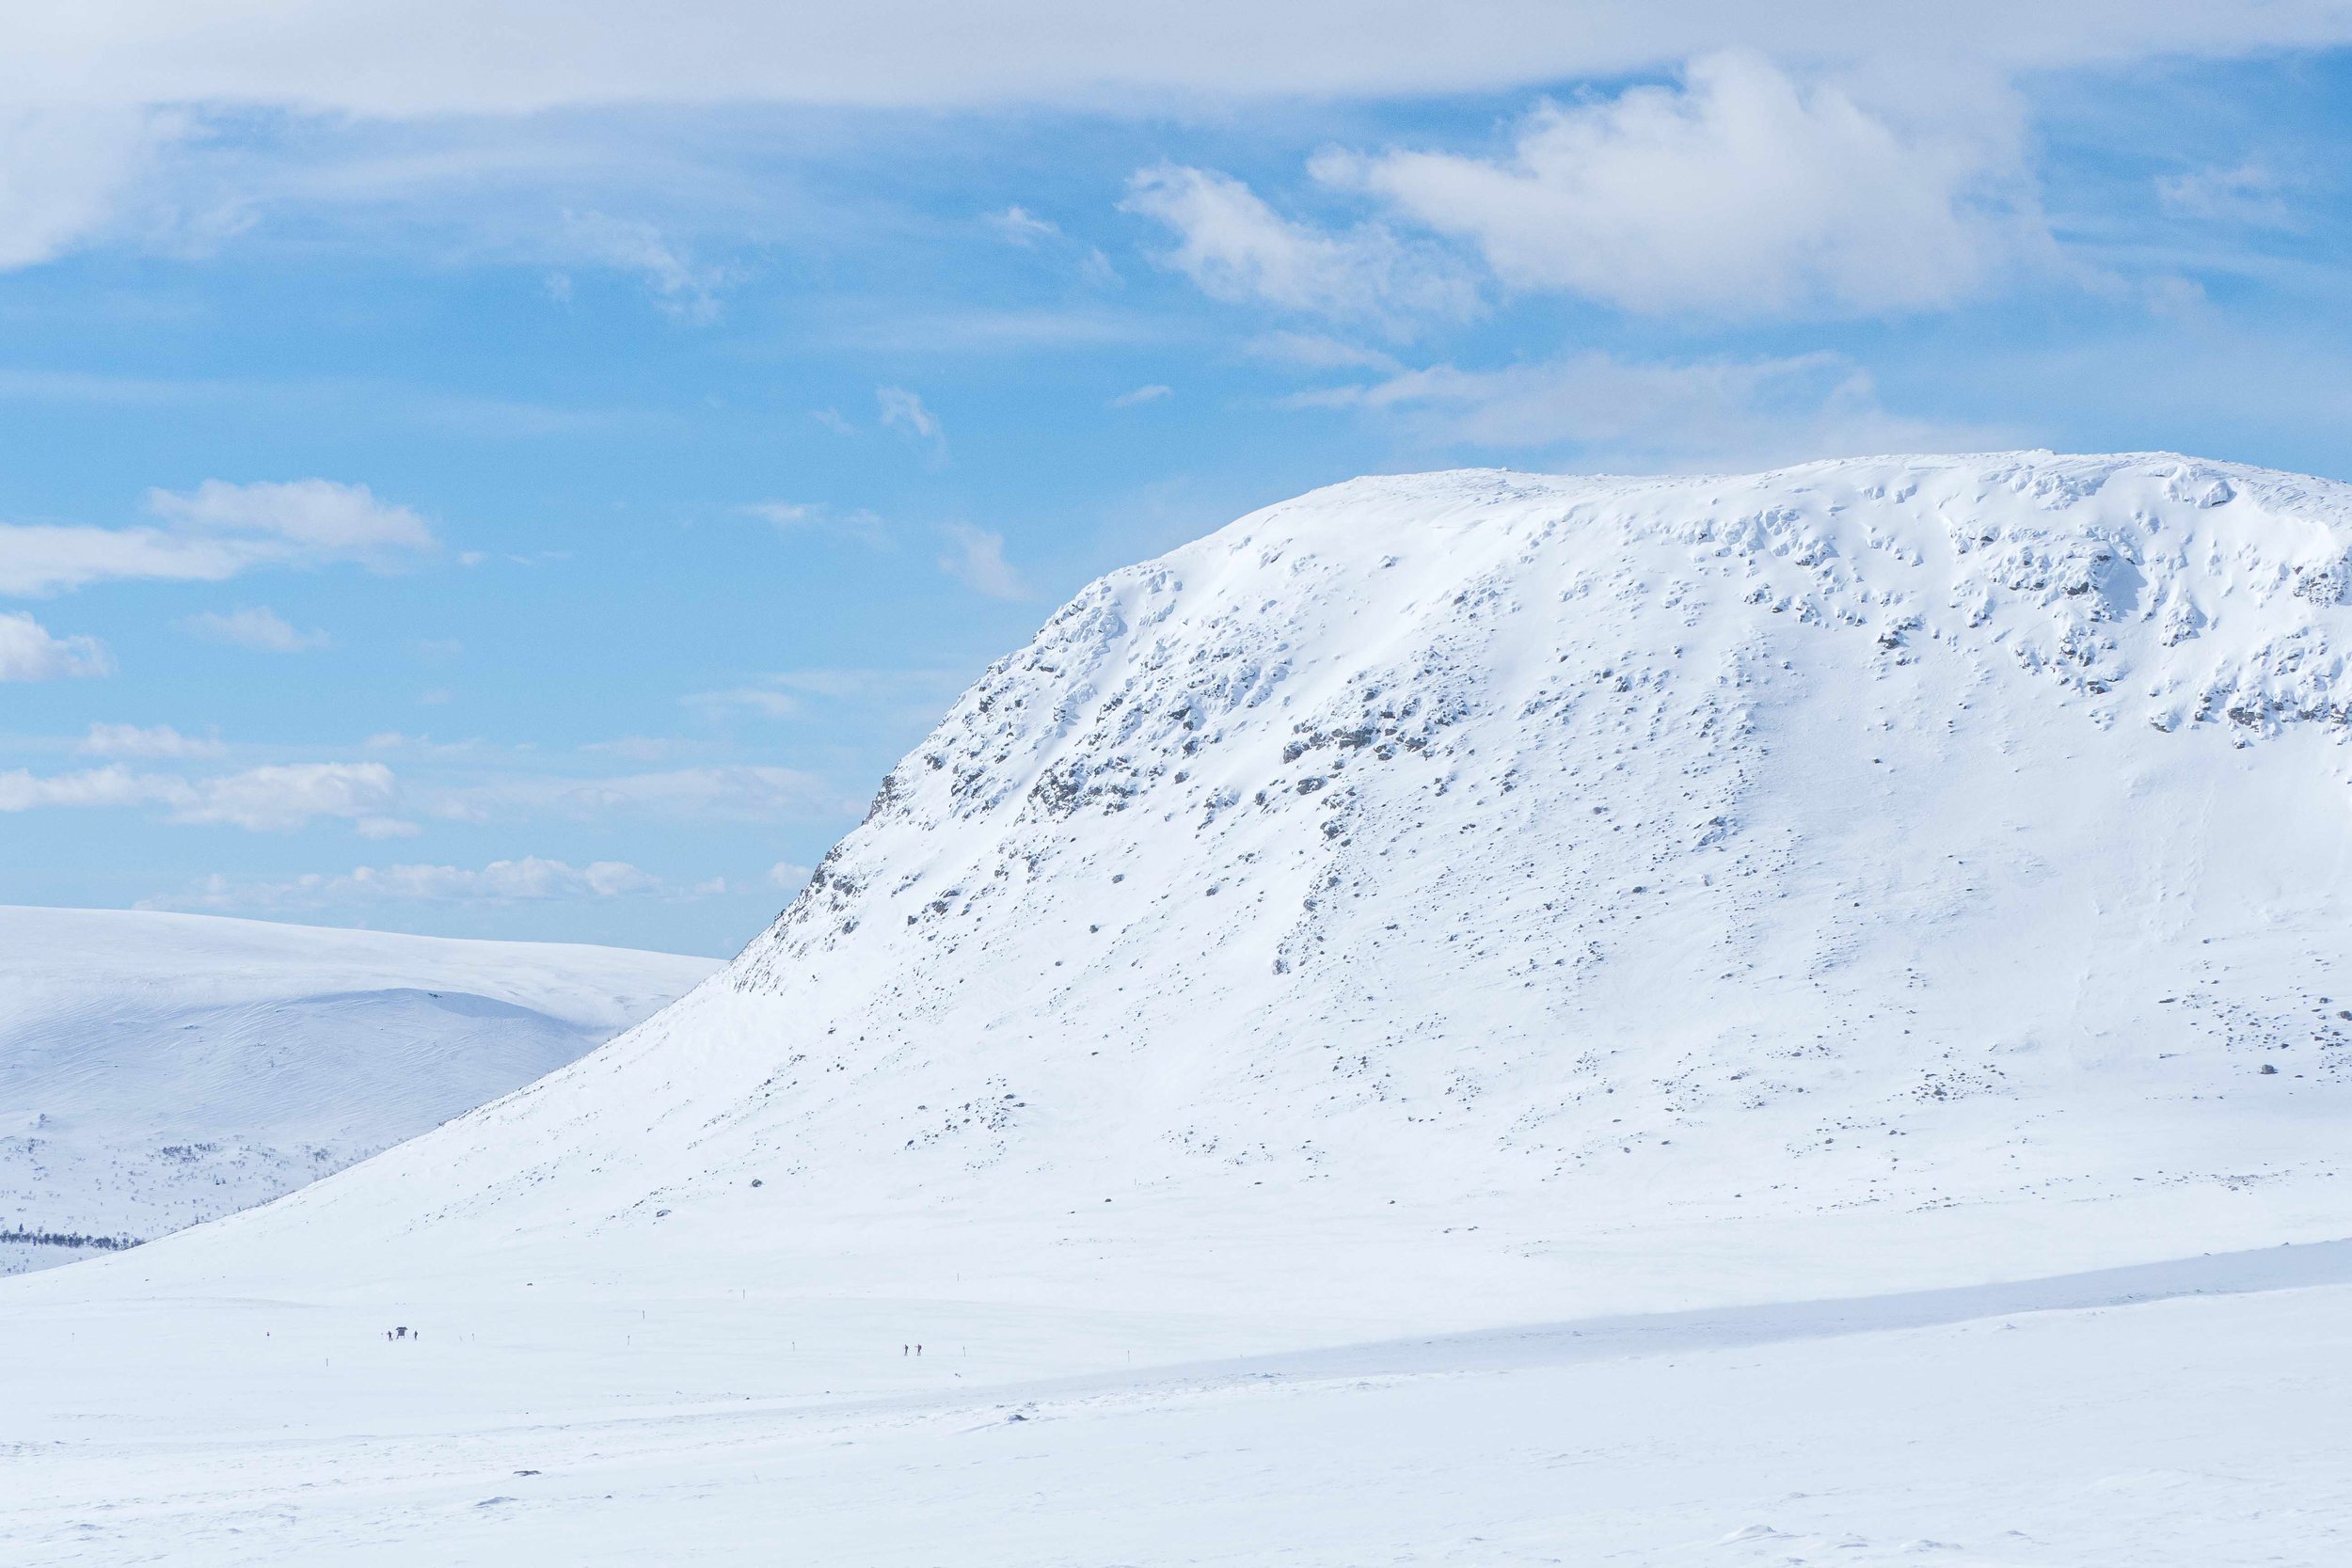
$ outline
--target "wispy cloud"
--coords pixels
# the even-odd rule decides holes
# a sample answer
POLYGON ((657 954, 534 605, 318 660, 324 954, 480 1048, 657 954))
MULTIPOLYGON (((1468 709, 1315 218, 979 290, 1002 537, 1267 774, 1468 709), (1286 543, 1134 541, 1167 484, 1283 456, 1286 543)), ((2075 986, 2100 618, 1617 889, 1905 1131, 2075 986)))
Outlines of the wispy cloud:
POLYGON ((1406 368, 1393 354, 1321 334, 1281 331, 1263 334, 1249 340, 1243 348, 1251 357, 1270 363, 1308 370, 1366 370, 1392 372, 1406 368))
POLYGON ((678 320, 700 325, 716 320, 720 310, 719 290, 733 278, 729 269, 699 264, 653 224, 591 211, 564 214, 565 233, 590 260, 642 277, 658 308, 678 320))
POLYGON ((714 713, 739 711, 776 720, 803 717, 826 705, 851 705, 867 713, 883 706, 905 710, 912 718, 929 715, 968 678, 964 673, 934 669, 811 669, 767 673, 730 689, 691 693, 680 700, 685 706, 714 713))
POLYGON ((104 645, 95 638, 80 635, 56 636, 26 612, 0 612, 0 682, 32 682, 62 677, 94 676, 110 673, 115 666, 104 645))
POLYGON ((2245 162, 2231 166, 2195 169, 2158 178, 2156 187, 2161 206, 2168 214, 2201 221, 2270 228, 2292 227, 2296 217, 2287 198, 2286 182, 2273 170, 2258 162, 2245 162))
POLYGON ((1748 466, 1831 454, 1998 445, 1997 432, 1942 428, 1890 413, 1882 404, 1868 372, 1836 354, 1820 353, 1773 358, 1646 362, 1591 353, 1485 372, 1442 365, 1400 372, 1380 381, 1297 395, 1295 405, 1359 408, 1404 419, 1418 436, 1435 443, 1508 450, 1569 449, 1583 462, 1675 467, 1748 466))
POLYGON ((139 901, 138 908, 183 910, 313 910, 356 904, 400 902, 480 905, 630 897, 693 898, 726 892, 723 878, 678 884, 621 861, 599 861, 577 867, 562 861, 527 856, 472 867, 430 863, 397 863, 380 867, 361 865, 342 874, 310 874, 288 879, 240 879, 215 873, 186 894, 161 895, 139 901))
POLYGON ((849 806, 840 792, 818 776, 792 768, 759 766, 712 766, 601 778, 511 776, 439 789, 424 799, 424 810, 440 818, 478 822, 539 815, 588 819, 621 814, 639 814, 674 819, 802 819, 837 815, 849 806))
POLYGON ((353 562, 382 571, 436 547, 437 541, 422 518, 406 507, 379 500, 366 485, 312 479, 286 483, 231 483, 214 479, 188 492, 149 490, 146 507, 163 525, 118 529, 68 525, 0 525, 0 594, 47 594, 107 579, 223 580, 253 568, 353 562))
POLYGON ((917 393, 900 387, 883 386, 876 388, 880 421, 883 427, 898 429, 913 438, 930 445, 934 460, 944 460, 946 452, 946 436, 941 422, 917 393))
POLYGON ((206 611, 182 619, 180 626, 203 640, 261 652, 292 653, 329 646, 332 639, 323 630, 301 631, 273 610, 263 607, 246 607, 228 613, 206 611))
POLYGON ((951 547, 938 562, 940 569, 987 597, 1007 600, 1024 600, 1033 596, 1026 583, 1005 557, 1005 541, 1002 534, 962 523, 946 524, 942 530, 951 547))
POLYGON ((1051 221, 1037 217, 1019 205, 1012 205, 1001 212, 985 214, 983 221, 1007 239, 1017 245, 1032 246, 1043 240, 1058 237, 1062 230, 1051 221))
POLYGON ((741 507, 742 514, 763 520, 784 533, 825 532, 871 544, 881 544, 886 531, 882 518, 872 511, 861 508, 844 511, 823 503, 764 501, 741 507))
POLYGON ((771 688, 748 686, 691 694, 681 700, 690 707, 714 711, 735 710, 778 720, 798 717, 805 709, 803 698, 791 692, 771 688))
POLYGON ((104 103, 75 106, 54 104, 0 110, 0 271, 46 263, 104 233, 119 221, 128 192, 150 171, 163 150, 187 133, 188 117, 175 111, 104 103))
POLYGON ((1108 401, 1108 406, 1115 408, 1126 408, 1165 400, 1173 396, 1172 388, 1163 384, 1149 384, 1114 397, 1108 401))
POLYGON ((145 772, 116 766, 39 777, 23 768, 0 773, 0 813, 40 809, 162 806, 171 821, 199 825, 229 825, 253 832, 292 832, 319 817, 349 820, 367 837, 405 836, 417 830, 392 816, 401 795, 392 770, 379 763, 326 763, 266 766, 229 774, 192 779, 178 773, 145 772))
POLYGON ((132 724, 92 722, 85 738, 75 746, 76 752, 86 755, 151 759, 210 758, 224 755, 227 749, 217 736, 187 736, 167 724, 142 728, 132 724))
POLYGON ((1284 218, 1239 180, 1213 171, 1164 163, 1134 175, 1122 209, 1153 219, 1174 232, 1176 245, 1159 258, 1216 299, 1264 304, 1286 309, 1400 325, 1423 316, 1457 317, 1472 313, 1479 305, 1477 286, 1461 266, 1433 246, 1411 243, 1377 222, 1332 232, 1284 218))

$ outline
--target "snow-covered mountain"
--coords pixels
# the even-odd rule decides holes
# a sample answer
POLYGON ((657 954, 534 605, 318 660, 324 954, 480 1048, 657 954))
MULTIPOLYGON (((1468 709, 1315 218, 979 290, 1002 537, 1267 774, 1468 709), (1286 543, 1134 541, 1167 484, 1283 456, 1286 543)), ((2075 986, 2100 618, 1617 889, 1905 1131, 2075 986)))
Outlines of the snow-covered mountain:
POLYGON ((146 912, 0 907, 0 1273, 56 1264, 123 1242, 142 1240, 266 1200, 471 1109, 573 1059, 679 995, 719 966, 706 959, 574 945, 457 941, 146 912))
MULTIPOLYGON (((2160 1228, 2331 1195, 2352 996, 2345 883, 2352 499, 2334 484, 2176 459, 2025 456, 1835 463, 1748 479, 1560 480, 1486 472, 1359 481, 1283 504, 1088 589, 955 705, 780 920, 716 982, 566 1070, 252 1223, 254 1242, 322 1223, 431 1247, 635 1231, 737 1236, 841 1221, 864 1239, 984 1213, 1025 1233, 1109 1199, 1185 1255, 1269 1189, 1294 1221, 1360 1236, 1354 1264, 1304 1271, 1359 1300, 1379 1298, 1391 1236, 1481 1226, 1470 1258, 1546 1259, 1597 1226, 2111 1203, 2160 1228)), ((1251 1264, 1234 1287, 1290 1296, 1251 1264)), ((1990 1244, 2032 1247, 2004 1218, 1990 1244)), ((2126 1256, 2128 1223, 2094 1227, 2126 1256)))
MULTIPOLYGON (((2086 1408, 2145 1438, 2131 1475, 2205 1474, 2201 1434, 2311 1430, 2284 1402, 2186 1418, 2249 1381, 2228 1347, 2287 1335, 2295 1376, 2342 1360, 2312 1328, 2341 1310, 2352 1260, 2301 1244, 2346 1233, 2344 1140, 2352 1058, 2352 487, 2178 457, 2025 454, 1834 462, 1753 477, 1611 480, 1477 472, 1356 481, 1280 505, 1089 588, 964 695, 782 915, 724 973, 616 1040, 514 1094, 276 1203, 130 1253, 0 1287, 0 1373, 76 1333, 122 1361, 103 1388, 41 1374, 8 1440, 75 1412, 157 1433, 167 1396, 238 1456, 294 1418, 367 1476, 373 1432, 457 1433, 401 1484, 413 1540, 288 1459, 193 1458, 157 1518, 217 1520, 225 1558, 286 1512, 288 1542, 428 1541, 447 1560, 561 1441, 578 1472, 523 1536, 548 1560, 628 1560, 726 1497, 748 1560, 762 1520, 837 1513, 834 1447, 895 1442, 925 1478, 962 1473, 979 1388, 1084 1372, 1092 1385, 1022 1385, 1012 1411, 1144 1422, 1134 1475, 1263 1440, 1362 1456, 1356 1506, 1434 1560, 1666 1560, 1644 1523, 1707 1517, 1707 1498, 1663 1498, 1612 1536, 1589 1509, 1491 1551, 1438 1501, 1487 1485, 1461 1456, 1492 1450, 1510 1495, 1576 1513, 1550 1475, 1571 1461, 1605 1499, 1721 1441, 1719 1387, 1776 1412, 1786 1471, 1693 1468, 1744 1497, 1919 1498, 1931 1470, 1839 1490, 1909 1438, 1892 1401, 1949 1405, 1947 1497, 1869 1518, 1788 1501, 1846 1561, 1894 1561, 1947 1539, 1937 1508, 2006 1545, 1963 1560, 2201 1561, 2217 1534, 2081 1535, 2125 1504, 2032 1513, 2026 1497, 2120 1496, 2108 1451, 2059 1434, 2086 1408), (1634 1355, 1646 1343, 1715 1368, 1696 1386, 1661 1370, 1511 1384, 1509 1394, 1459 1380, 1532 1356, 1634 1355), (1122 1385, 1124 1367, 1267 1353, 1323 1393, 1248 1394, 1260 1363, 1122 1385), (2081 1314, 2133 1300, 2292 1286, 2317 1295, 2139 1312, 2112 1331, 2081 1314), (1445 1370, 1451 1391, 1359 1425, 1365 1377, 1445 1370), (1524 1323, 1558 1330, 1318 1360, 1306 1348, 1524 1323), (1722 1363, 1730 1348, 1900 1328, 1914 1338, 1722 1363), (1906 1293, 2144 1263, 2149 1270, 1994 1295, 1906 1293), (2064 1331, 1979 1342, 1975 1322, 2064 1307, 2064 1331), (370 1350, 386 1323, 430 1323, 430 1354, 370 1350), (212 1501, 215 1463, 240 1465, 251 1504, 212 1501), (2083 1381, 2120 1355, 2169 1373, 2083 1381), (1614 1433, 1557 1425, 1606 1408, 1614 1433)), ((1149 1560, 1104 1500, 1102 1530, 1058 1556, 1011 1531, 981 1550, 955 1508, 837 1538, 860 1560, 1149 1560)), ((1266 1474, 1238 1461, 1160 1504, 1169 1528, 1263 1542, 1266 1512, 1217 1512, 1266 1474)), ((1091 1438, 1046 1436, 986 1473, 1025 1497, 1047 1472, 1118 1493, 1091 1438)), ((2303 1509, 2352 1506, 2306 1445, 2247 1438, 2303 1509)), ((1787 1560, 1786 1533, 1733 1518, 1722 1561, 1787 1560)), ((2194 1486, 2173 1514, 2223 1517, 2194 1486)))

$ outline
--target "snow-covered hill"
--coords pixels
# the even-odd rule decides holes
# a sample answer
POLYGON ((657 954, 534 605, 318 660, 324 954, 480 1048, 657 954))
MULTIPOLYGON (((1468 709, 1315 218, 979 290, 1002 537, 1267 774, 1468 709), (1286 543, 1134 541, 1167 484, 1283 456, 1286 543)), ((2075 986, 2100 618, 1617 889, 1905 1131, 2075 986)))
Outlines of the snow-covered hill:
POLYGON ((682 993, 718 966, 705 959, 581 946, 454 941, 160 913, 0 908, 0 1273, 53 1265, 124 1241, 142 1240, 266 1200, 471 1109, 571 1060, 682 993))
MULTIPOLYGON (((2161 1524, 2224 1516, 2201 1482, 2138 1514, 2116 1476, 2217 1474, 2213 1434, 2309 1429, 2302 1380, 2340 1368, 2344 1267, 2283 1276, 2256 1252, 2352 1230, 2342 1150, 2352 1097, 2352 488, 2178 457, 2028 454, 1843 461, 1745 478, 1602 480, 1479 472, 1359 481, 1296 499, 1091 586, 962 697, 780 919, 723 974, 617 1040, 516 1093, 277 1203, 128 1254, 0 1287, 0 1372, 76 1334, 120 1358, 103 1388, 40 1376, 1 1438, 37 1439, 70 1410, 133 1435, 196 1410, 218 1455, 305 1422, 343 1479, 383 1474, 360 1433, 464 1433, 398 1483, 407 1520, 444 1560, 561 1447, 563 1497, 474 1560, 621 1560, 723 1492, 753 1557, 765 1510, 833 1507, 834 1444, 922 1441, 922 1475, 949 1471, 997 1386, 1015 1413, 1082 1414, 1030 1379, 1260 1353, 1339 1368, 1321 1394, 1219 1424, 1248 1370, 1086 1386, 1151 1428, 1138 1467, 1248 1443, 1273 1428, 1368 1457, 1359 1507, 1431 1560, 1667 1560, 1657 1536, 1530 1526, 1522 1553, 1481 1549, 1478 1517, 1412 1508, 1484 1484, 1441 1455, 1490 1451, 1521 1497, 1573 1462, 1604 1499, 1713 1449, 1718 1390, 1739 1386, 1789 1412, 1777 1483, 1713 1469, 1725 1497, 1862 1498, 1793 1510, 1851 1561, 1907 1560, 1943 1507, 1985 1540, 2028 1529, 2026 1497, 2106 1491, 1972 1561, 2207 1561, 2217 1537, 2161 1524), (1696 1356, 1700 1367, 1547 1380, 1502 1427, 1475 1350, 1404 1427, 1359 1428, 1364 1362, 1300 1360, 1310 1347, 1521 1323, 1696 1356), (1979 1340, 1977 1320, 1904 1318, 1906 1292, 2148 1263, 2173 1280, 2233 1250, 2227 1282, 2071 1297, 2062 1335, 1979 1340), (1741 1307, 1785 1334, 1911 1337, 1740 1360, 1754 1338, 1684 1338, 1676 1312, 1741 1307), (1934 1476, 1870 1468, 1936 1399, 1956 1413, 1934 1476), (2061 1434, 2092 1406, 2145 1440, 2113 1462, 2061 1434), (2299 1347, 2258 1390, 2226 1347, 2277 1333, 2299 1347), (2088 1313, 2215 1288, 2250 1292, 2235 1304, 2146 1307, 2111 1332, 2088 1313), (376 1350, 385 1323, 429 1324, 429 1351, 376 1350), (1585 1408, 1619 1411, 1620 1431, 1560 1430, 1585 1408), (1416 1449, 1420 1419, 1476 1440, 1416 1449)), ((213 1518, 231 1557, 283 1507, 308 1548, 395 1539, 363 1490, 330 1505, 283 1456, 247 1504, 215 1503, 198 1456, 156 1518, 213 1518)), ((872 1560, 1176 1560, 1190 1549, 1141 1549, 1107 1525, 1058 1557, 1009 1531, 977 1550, 968 1510, 909 1522, 872 1560)), ((1154 1515, 1204 1540, 1268 1541, 1265 1471, 1235 1458, 1154 1515)), ((1040 1439, 988 1472, 1025 1497, 1064 1476, 1108 1487, 1087 1438, 1040 1439)), ((2341 1485, 2273 1444, 2309 1509, 2352 1507, 2341 1485)), ((1777 1526, 1706 1560, 1785 1560, 1777 1526)), ((1301 1561, 1378 1557, 1333 1534, 1301 1561)), ((1658 1497, 1683 1543, 1704 1505, 1658 1497)))

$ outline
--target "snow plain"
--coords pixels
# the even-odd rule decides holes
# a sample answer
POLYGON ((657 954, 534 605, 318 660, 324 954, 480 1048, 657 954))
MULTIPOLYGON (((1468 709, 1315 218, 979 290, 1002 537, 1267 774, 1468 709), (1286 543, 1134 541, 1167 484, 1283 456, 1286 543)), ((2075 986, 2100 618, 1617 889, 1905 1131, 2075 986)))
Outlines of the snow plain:
POLYGON ((156 912, 0 907, 0 1231, 48 1241, 0 1240, 0 1273, 56 1265, 94 1250, 60 1239, 143 1240, 263 1201, 494 1099, 572 1060, 683 993, 720 966, 707 959, 577 945, 454 941, 156 912))
POLYGON ((1287 503, 1089 588, 958 702, 782 918, 721 975, 608 1046, 501 1100, 280 1200, 138 1249, 0 1284, 0 1442, 22 1503, 0 1514, 0 1556, 29 1561, 2328 1563, 2352 1537, 2352 1259, 2343 1171, 2351 1043, 2351 490, 2188 458, 2024 455, 1849 461, 1739 479, 1586 480, 1478 472, 1359 481, 1287 503))

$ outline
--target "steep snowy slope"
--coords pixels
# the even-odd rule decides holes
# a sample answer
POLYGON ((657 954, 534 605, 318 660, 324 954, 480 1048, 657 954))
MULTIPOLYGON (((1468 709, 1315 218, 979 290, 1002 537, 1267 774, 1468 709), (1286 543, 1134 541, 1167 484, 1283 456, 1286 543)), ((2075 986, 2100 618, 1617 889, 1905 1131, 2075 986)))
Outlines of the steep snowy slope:
POLYGON ((27 908, 0 910, 0 1273, 56 1264, 99 1249, 88 1243, 144 1239, 265 1200, 470 1109, 567 1062, 679 995, 718 966, 705 959, 580 946, 441 940, 170 914, 27 908))

